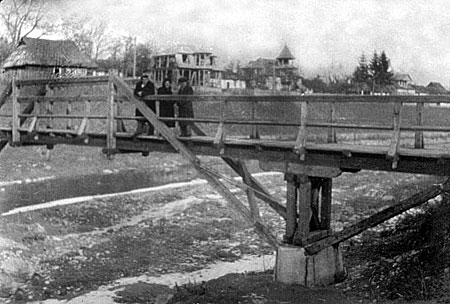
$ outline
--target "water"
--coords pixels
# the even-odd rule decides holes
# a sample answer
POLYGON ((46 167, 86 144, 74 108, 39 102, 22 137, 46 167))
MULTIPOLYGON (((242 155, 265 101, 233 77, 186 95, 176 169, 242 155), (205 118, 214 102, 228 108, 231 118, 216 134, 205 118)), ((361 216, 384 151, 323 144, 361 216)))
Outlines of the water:
POLYGON ((83 196, 96 195, 124 192, 137 189, 158 186, 173 182, 177 182, 190 180, 196 176, 196 173, 187 166, 181 170, 172 171, 162 170, 154 171, 124 170, 117 172, 57 178, 29 182, 13 183, 0 187, 0 214, 16 208, 44 203, 50 201, 83 196))

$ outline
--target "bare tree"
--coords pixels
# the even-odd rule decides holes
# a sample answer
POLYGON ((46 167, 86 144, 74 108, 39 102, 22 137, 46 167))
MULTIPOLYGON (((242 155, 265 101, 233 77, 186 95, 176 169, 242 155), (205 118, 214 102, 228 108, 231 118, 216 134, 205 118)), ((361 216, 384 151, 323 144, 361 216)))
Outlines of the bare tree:
POLYGON ((94 60, 97 60, 109 52, 111 37, 108 32, 108 25, 106 21, 101 19, 95 19, 91 17, 75 15, 73 15, 68 18, 64 19, 60 27, 60 31, 65 37, 67 39, 74 41, 80 49, 82 51, 94 60))
POLYGON ((45 14, 46 2, 42 0, 5 0, 0 7, 0 20, 6 29, 6 37, 10 45, 17 45, 21 38, 25 37, 34 32, 40 30, 42 35, 45 30, 43 19, 45 14))

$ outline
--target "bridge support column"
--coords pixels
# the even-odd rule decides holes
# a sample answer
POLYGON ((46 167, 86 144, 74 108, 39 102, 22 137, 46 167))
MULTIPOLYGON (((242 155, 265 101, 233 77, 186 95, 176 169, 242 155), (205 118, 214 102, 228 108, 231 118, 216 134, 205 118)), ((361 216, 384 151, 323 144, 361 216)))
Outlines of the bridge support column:
POLYGON ((344 271, 342 253, 339 246, 329 247, 313 255, 308 255, 304 248, 308 244, 317 241, 330 235, 332 181, 332 177, 318 177, 286 172, 285 177, 287 189, 286 212, 286 233, 284 239, 285 244, 278 247, 275 274, 276 281, 287 283, 293 283, 308 286, 320 286, 332 284, 337 278, 341 277, 344 271))

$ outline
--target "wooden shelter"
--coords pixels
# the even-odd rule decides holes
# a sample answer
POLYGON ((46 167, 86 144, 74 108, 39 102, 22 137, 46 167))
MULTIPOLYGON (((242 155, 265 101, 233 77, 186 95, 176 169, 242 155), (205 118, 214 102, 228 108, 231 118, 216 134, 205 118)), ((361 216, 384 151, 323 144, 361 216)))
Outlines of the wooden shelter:
POLYGON ((16 49, 3 63, 3 73, 1 78, 3 82, 9 82, 14 75, 17 79, 30 79, 63 77, 79 77, 91 75, 96 66, 89 57, 81 52, 73 41, 63 40, 54 40, 40 39, 24 37, 19 43, 16 49))

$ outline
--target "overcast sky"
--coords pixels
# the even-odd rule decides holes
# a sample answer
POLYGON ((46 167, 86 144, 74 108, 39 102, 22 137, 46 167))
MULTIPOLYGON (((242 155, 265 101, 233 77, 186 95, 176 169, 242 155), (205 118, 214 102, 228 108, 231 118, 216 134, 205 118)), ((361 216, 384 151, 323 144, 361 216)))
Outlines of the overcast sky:
POLYGON ((153 0, 54 0, 60 7, 62 13, 79 9, 90 14, 108 19, 114 28, 124 34, 137 36, 138 41, 156 40, 198 45, 221 55, 243 60, 254 59, 261 57, 272 58, 277 56, 285 42, 287 43, 295 57, 297 63, 305 73, 324 69, 332 65, 337 66, 342 64, 347 72, 351 73, 363 52, 370 58, 374 51, 385 51, 395 72, 409 73, 416 83, 425 85, 432 81, 438 81, 448 88, 450 80, 450 1, 444 0, 273 0, 175 0, 168 1, 153 0))

